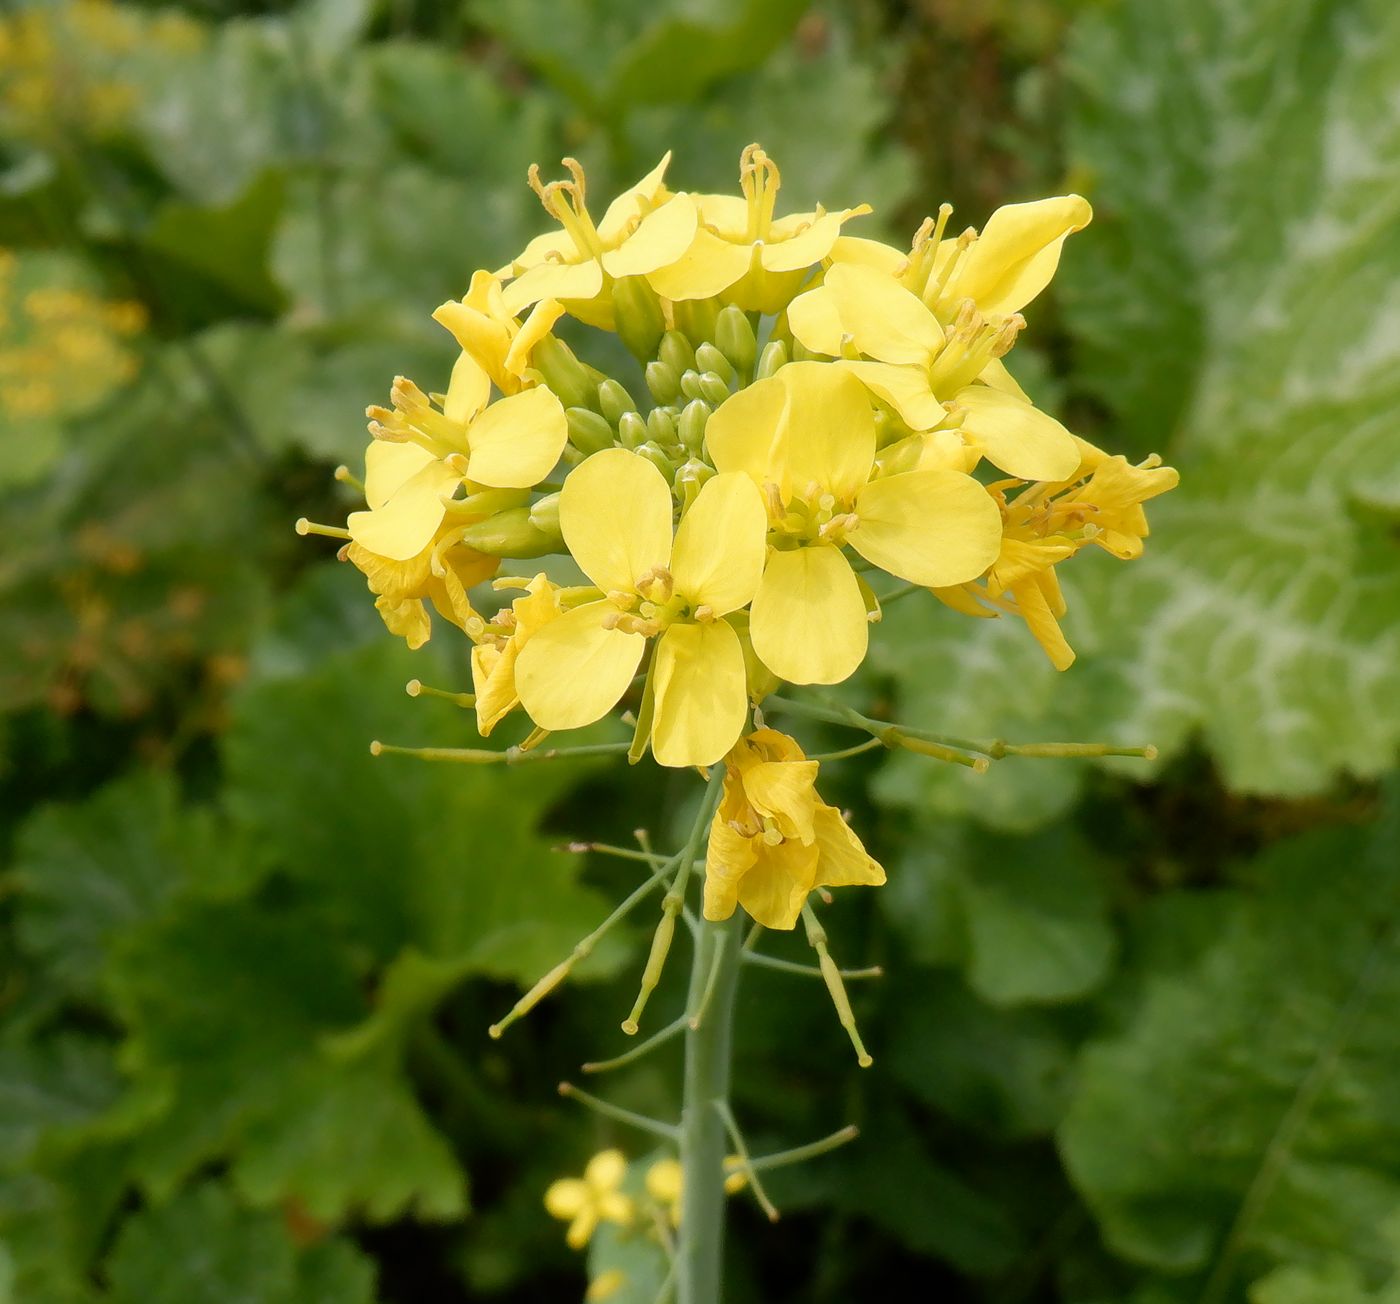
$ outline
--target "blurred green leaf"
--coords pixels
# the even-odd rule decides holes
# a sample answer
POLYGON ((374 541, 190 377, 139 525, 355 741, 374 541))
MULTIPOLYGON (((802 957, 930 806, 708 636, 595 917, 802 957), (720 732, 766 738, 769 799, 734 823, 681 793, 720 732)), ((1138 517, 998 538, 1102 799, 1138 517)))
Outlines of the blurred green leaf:
POLYGON ((0 1169, 12 1169, 31 1158, 43 1137, 76 1130, 108 1109, 121 1089, 109 1047, 98 1041, 67 1034, 41 1045, 0 1045, 0 1169))
POLYGON ((224 1187, 210 1181, 183 1194, 166 1205, 140 1213, 127 1222, 114 1247, 109 1264, 113 1304, 369 1304, 375 1298, 374 1273, 370 1263, 346 1242, 330 1242, 299 1253, 282 1219, 275 1215, 251 1213, 239 1208, 224 1187))
MULTIPOLYGON (((1158 964, 1141 974, 1141 1000, 1120 1029, 1088 1049, 1080 1066, 1078 1089, 1059 1138, 1071 1176, 1094 1210, 1112 1248, 1123 1256, 1176 1272, 1213 1265, 1214 1284, 1204 1298, 1219 1299, 1240 1269, 1313 1256, 1329 1249, 1364 1263, 1384 1256, 1376 1228, 1400 1203, 1395 1167, 1400 1151, 1400 1118, 1394 1084, 1399 1069, 1390 1015, 1400 991, 1400 905, 1396 892, 1397 807, 1393 796, 1376 826, 1313 833, 1279 845, 1251 868, 1258 891, 1220 890, 1213 895, 1210 941, 1195 953, 1157 949, 1158 964)), ((1174 928, 1177 915, 1167 910, 1158 926, 1174 928)))

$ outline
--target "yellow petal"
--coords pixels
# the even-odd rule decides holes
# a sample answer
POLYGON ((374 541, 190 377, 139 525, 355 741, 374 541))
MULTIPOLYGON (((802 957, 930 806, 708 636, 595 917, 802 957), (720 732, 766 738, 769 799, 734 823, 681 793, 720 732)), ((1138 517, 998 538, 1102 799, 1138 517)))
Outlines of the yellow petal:
POLYGON ((722 403, 706 424, 704 438, 711 459, 720 473, 745 473, 759 486, 769 482, 778 483, 782 477, 782 434, 787 403, 787 391, 777 377, 759 381, 737 392, 722 403))
POLYGON ((455 362, 443 404, 443 410, 448 419, 464 427, 489 401, 491 378, 481 364, 470 353, 463 351, 455 362))
POLYGON ((672 502, 670 488, 659 470, 650 462, 627 449, 613 448, 593 454, 566 476, 560 499, 560 527, 571 556, 594 584, 604 591, 633 591, 638 578, 653 568, 669 566, 672 540, 672 502))
POLYGON ((876 440, 874 415, 865 388, 850 374, 834 364, 808 361, 792 363, 782 368, 775 378, 784 386, 788 399, 783 440, 783 475, 781 485, 785 497, 805 495, 812 481, 844 502, 868 479, 874 460, 876 440))
POLYGON ((764 761, 744 768, 742 779, 745 795, 758 813, 773 820, 784 837, 810 844, 815 836, 813 823, 819 803, 814 789, 819 767, 817 761, 803 760, 799 761, 764 761))
POLYGON ((626 1175, 626 1158, 620 1150, 610 1148, 594 1155, 585 1168, 584 1179, 589 1185, 599 1191, 611 1191, 620 1186, 626 1175))
MULTIPOLYGON (((537 303, 523 323, 511 344, 504 360, 504 369, 509 378, 519 378, 530 364, 532 352, 535 346, 551 332, 554 326, 565 311, 563 305, 552 299, 546 299, 537 303)), ((518 387, 518 379, 515 385, 506 387, 507 394, 518 387)))
POLYGON ((445 499, 452 494, 462 477, 441 461, 434 459, 401 485, 384 505, 375 510, 352 513, 347 520, 347 527, 353 540, 371 552, 392 560, 405 561, 415 557, 429 545, 446 513, 445 499))
POLYGON ((380 508, 413 476, 437 459, 419 444, 376 439, 366 448, 365 461, 366 467, 365 488, 367 504, 371 510, 380 508))
POLYGON ((559 399, 542 385, 502 399, 491 405, 472 423, 468 433, 470 451, 466 475, 476 483, 499 488, 530 488, 542 481, 557 463, 567 441, 567 421, 559 399))
POLYGON ((452 300, 439 306, 432 314, 434 320, 451 332, 461 348, 489 372, 495 373, 510 347, 510 333, 503 319, 494 318, 462 301, 452 300))
POLYGON ((555 1180, 547 1189, 544 1198, 545 1207, 551 1216, 564 1220, 570 1220, 576 1217, 589 1201, 590 1197, 585 1183, 575 1178, 555 1180))
POLYGON ((756 850, 755 840, 739 832, 717 813, 710 827, 707 849, 703 898, 704 917, 714 922, 730 918, 738 902, 739 883, 755 862, 756 850))
POLYGON ((852 338, 859 351, 879 361, 894 364, 927 364, 944 346, 944 333, 933 314, 923 301, 892 278, 866 267, 837 264, 828 271, 825 283, 835 299, 843 328, 852 338))
POLYGON ((955 404, 963 410, 959 429, 982 447, 988 460, 1009 475, 1028 480, 1059 481, 1072 477, 1080 463, 1080 450, 1070 432, 1054 418, 1011 394, 982 385, 973 385, 960 390, 954 397, 955 404))
POLYGON ((552 261, 577 262, 580 256, 575 243, 567 232, 555 229, 544 233, 532 239, 521 253, 504 269, 496 274, 498 277, 516 275, 547 260, 552 261))
POLYGON ((634 275, 642 275, 673 263, 684 255, 693 242, 698 222, 695 206, 688 196, 680 195, 669 200, 645 218, 619 248, 602 256, 603 267, 608 274, 616 278, 634 275))
POLYGON ((1017 609, 1024 619, 1030 631, 1057 670, 1066 671, 1076 658, 1076 654, 1068 643, 1038 581, 1032 578, 1015 585, 1011 591, 1016 601, 1017 609))
POLYGON ((1011 394, 1025 401, 1031 402, 1028 396, 1001 359, 994 358, 986 363, 978 378, 981 383, 992 388, 1011 394))
POLYGON ((916 366, 898 366, 877 362, 855 361, 838 361, 835 365, 857 378, 878 398, 889 404, 912 429, 918 431, 930 429, 947 419, 947 412, 932 391, 926 369, 916 366))
POLYGON ((817 546, 771 552, 751 609, 750 630, 754 651, 775 675, 792 683, 834 683, 846 679, 862 662, 868 643, 866 607, 851 565, 835 546, 817 546))
POLYGON ((659 764, 675 767, 710 765, 722 758, 740 737, 748 717, 744 661, 738 635, 722 620, 705 624, 685 622, 672 625, 658 640, 654 670, 655 705, 651 738, 653 753, 659 764))
POLYGON ((706 482, 676 532, 671 568, 676 593, 684 596, 693 608, 706 604, 720 617, 749 603, 757 589, 766 556, 767 515, 759 492, 750 476, 737 473, 721 474, 706 482))
POLYGON ((506 310, 512 315, 517 315, 526 308, 543 299, 592 299, 600 293, 603 283, 603 270, 595 259, 590 258, 585 261, 574 263, 543 262, 524 272, 503 290, 506 310))
POLYGON ((842 235, 833 245, 829 257, 832 262, 866 266, 892 277, 898 277, 906 270, 909 260, 909 253, 872 239, 842 235))
POLYGON ((788 307, 788 324, 795 338, 812 352, 838 357, 842 354, 845 330, 835 296, 824 284, 799 296, 788 307))
MULTIPOLYGON (((873 211, 867 203, 854 208, 820 215, 802 230, 787 238, 765 244, 760 251, 760 260, 764 268, 770 272, 779 273, 799 270, 818 262, 828 255, 840 234, 842 225, 851 218, 868 214, 873 211)), ((803 220, 814 215, 802 215, 803 220)))
POLYGON ((595 602, 570 610, 538 631, 521 651, 515 667, 516 688, 522 705, 537 725, 550 731, 577 728, 595 722, 608 712, 623 695, 638 667, 646 641, 642 636, 603 627, 603 617, 616 609, 608 602, 595 602))
POLYGON ((664 176, 673 154, 669 149, 656 166, 635 184, 620 194, 612 201, 598 225, 599 234, 605 245, 612 245, 624 235, 629 225, 649 207, 659 201, 665 191, 664 176))
POLYGON ((866 484, 856 497, 855 508, 860 524, 847 540, 867 560, 896 576, 925 587, 946 587, 975 579, 997 560, 1001 539, 1001 516, 995 501, 975 479, 961 472, 944 470, 919 470, 885 477, 866 484))
POLYGON ((647 278, 654 290, 663 297, 676 301, 709 298, 719 294, 740 280, 749 270, 753 255, 750 245, 732 243, 717 236, 701 225, 697 230, 690 247, 671 264, 648 273, 647 278))
POLYGON ((1090 222, 1093 209, 1082 197, 1073 194, 1027 203, 1004 206, 994 213, 969 251, 956 277, 956 296, 973 298, 983 314, 1010 314, 1035 298, 1055 275, 1064 239, 1090 222))
POLYGON ((803 905, 816 882, 819 856, 817 845, 805 846, 801 842, 785 841, 774 847, 765 847, 759 852, 754 865, 740 880, 738 893, 739 901, 755 921, 770 929, 789 930, 795 926, 803 905))
POLYGON ((833 806, 822 805, 815 815, 815 830, 820 856, 817 874, 817 884, 824 886, 880 885, 886 881, 886 875, 879 863, 869 856, 860 840, 833 806))

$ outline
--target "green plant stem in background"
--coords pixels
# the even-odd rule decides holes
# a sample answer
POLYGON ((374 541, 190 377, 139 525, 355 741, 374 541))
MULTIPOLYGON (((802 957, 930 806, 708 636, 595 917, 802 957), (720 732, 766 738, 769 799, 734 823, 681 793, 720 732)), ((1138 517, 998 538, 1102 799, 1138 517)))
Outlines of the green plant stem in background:
POLYGON ((709 989, 703 1017, 687 1031, 680 1140, 683 1181, 682 1210, 677 1255, 680 1304, 718 1304, 722 1298, 726 1133, 724 1114, 729 1092, 733 1011, 741 958, 736 918, 722 923, 703 921, 696 945, 690 983, 690 1008, 695 1008, 709 989))

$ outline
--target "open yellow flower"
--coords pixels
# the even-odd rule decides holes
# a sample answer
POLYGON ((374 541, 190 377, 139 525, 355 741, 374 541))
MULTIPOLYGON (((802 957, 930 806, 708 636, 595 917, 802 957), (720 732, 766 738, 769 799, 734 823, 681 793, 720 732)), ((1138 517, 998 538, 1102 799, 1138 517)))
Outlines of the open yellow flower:
POLYGON ((536 725, 551 730, 578 728, 602 718, 623 695, 637 670, 649 638, 657 638, 651 674, 652 710, 650 742, 657 761, 668 766, 708 765, 723 756, 742 732, 747 714, 744 658, 738 635, 724 617, 752 600, 763 566, 765 521, 762 500, 745 475, 717 475, 705 483, 673 536, 671 488, 655 465, 627 449, 608 449, 589 457, 567 477, 560 498, 560 527, 572 557, 604 596, 568 611, 537 631, 520 653, 515 674, 521 701, 536 725))
MULTIPOLYGON (((557 463, 567 439, 567 423, 560 400, 545 387, 531 388, 488 405, 489 377, 465 352, 458 360, 441 410, 413 383, 398 377, 392 391, 393 410, 371 408, 371 432, 377 437, 366 453, 366 494, 368 510, 351 514, 346 523, 352 538, 369 552, 402 562, 418 556, 439 531, 459 486, 525 490, 540 482, 557 463)), ((485 503, 474 520, 489 514, 485 503)))
POLYGON ((597 1153, 589 1162, 581 1178, 560 1179, 551 1184, 544 1196, 545 1207, 551 1216, 569 1223, 565 1241, 571 1249, 580 1250, 587 1245, 600 1223, 609 1222, 625 1227, 633 1224, 635 1213, 633 1201, 620 1190, 628 1169, 624 1155, 615 1148, 597 1153))
POLYGON ((710 829, 706 861, 703 911, 708 920, 727 920, 739 904, 762 926, 780 930, 794 927, 809 893, 819 887, 884 884, 885 874, 835 808, 822 802, 815 790, 819 762, 807 759, 795 739, 772 729, 761 729, 740 740, 727 757, 722 799, 710 829))
POLYGON ((872 212, 868 204, 828 213, 822 209, 775 218, 775 204, 781 181, 777 166, 756 143, 743 150, 740 163, 742 198, 729 195, 693 195, 700 221, 691 243, 681 256, 647 274, 648 282, 661 296, 678 302, 722 296, 746 311, 779 313, 800 287, 809 269, 829 254, 846 220, 872 212))
POLYGON ((997 507, 977 480, 962 472, 946 469, 907 471, 875 478, 876 426, 867 393, 856 379, 831 363, 799 362, 733 395, 711 416, 704 435, 713 463, 721 473, 745 473, 763 492, 768 511, 770 548, 749 617, 753 651, 776 676, 794 683, 833 683, 848 677, 864 657, 868 639, 867 603, 841 545, 847 543, 869 562, 905 580, 934 588, 966 582, 980 576, 996 558, 1001 533, 997 507))
MULTIPOLYGON (((528 582, 525 596, 515 599, 509 611, 499 613, 495 620, 475 634, 471 661, 478 731, 482 737, 488 736, 494 728, 520 701, 515 679, 515 667, 521 650, 535 633, 560 615, 563 609, 559 596, 559 588, 541 572, 528 582)), ((518 586, 518 581, 503 581, 496 587, 518 586)))
POLYGON ((955 426, 969 443, 1007 474, 1031 480, 1059 480, 1073 474, 1079 457, 1074 438, 1057 420, 1033 407, 1010 381, 1011 388, 987 369, 1008 351, 1024 321, 1017 315, 996 322, 969 308, 946 331, 932 308, 892 276, 867 266, 837 263, 828 270, 823 285, 797 298, 789 307, 789 322, 795 337, 811 351, 849 360, 840 363, 894 410, 915 432, 955 426))
POLYGON ((542 300, 534 306, 523 323, 507 310, 500 282, 488 271, 479 271, 474 274, 467 294, 460 300, 449 300, 434 311, 433 318, 450 331, 461 347, 487 375, 503 395, 515 394, 525 387, 533 348, 549 333, 564 311, 563 305, 552 299, 542 300))
POLYGON ((562 229, 539 236, 497 276, 514 278, 503 290, 504 307, 513 316, 543 299, 563 300, 574 317, 609 330, 613 327, 611 297, 606 292, 609 280, 647 274, 678 259, 693 242, 697 224, 696 207, 687 199, 679 199, 666 190, 663 178, 671 157, 669 150, 658 165, 636 184, 615 199, 596 226, 587 208, 585 174, 577 160, 563 159, 572 179, 542 184, 537 165, 530 168, 530 184, 562 229))

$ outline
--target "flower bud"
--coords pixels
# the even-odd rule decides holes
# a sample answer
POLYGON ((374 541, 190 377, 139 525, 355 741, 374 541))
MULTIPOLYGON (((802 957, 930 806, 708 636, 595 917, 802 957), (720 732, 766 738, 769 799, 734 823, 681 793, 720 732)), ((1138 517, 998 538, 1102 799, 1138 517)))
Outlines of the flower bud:
POLYGON ((589 454, 614 446, 616 439, 615 431, 605 418, 597 413, 581 407, 571 407, 566 410, 569 442, 582 453, 589 454))
POLYGON ((677 471, 675 465, 663 450, 654 443, 650 442, 643 442, 636 449, 637 454, 645 458, 658 468, 669 483, 677 471))
POLYGON ((707 464, 695 458, 690 458, 677 471, 674 482, 683 513, 693 504, 704 484, 717 473, 707 464))
POLYGON ((559 398, 565 407, 597 407, 596 385, 568 346, 552 335, 547 335, 534 346, 531 355, 531 363, 538 371, 547 385, 559 398))
POLYGON ((696 368, 701 371, 715 374, 727 385, 735 379, 734 368, 721 350, 713 344, 706 343, 699 346, 696 351, 696 368))
POLYGON ((624 447, 635 450, 648 440, 649 434, 647 424, 636 411, 630 411, 622 414, 618 424, 619 436, 624 447))
POLYGON ((704 397, 701 386, 701 374, 693 369, 689 369, 681 377, 681 388, 683 396, 690 401, 704 397))
POLYGON ((531 522, 532 508, 519 506, 465 527, 462 534, 462 542, 476 551, 493 556, 524 558, 536 557, 563 550, 563 542, 557 531, 545 531, 531 522))
POLYGON ((799 340, 794 337, 791 349, 791 357, 793 361, 811 361, 822 360, 823 356, 812 352, 799 340))
POLYGON ((695 363, 694 349, 684 335, 674 329, 663 334, 658 353, 658 359, 666 364, 679 376, 687 370, 694 369, 695 363))
MULTIPOLYGON (((751 373, 757 356, 757 342, 753 327, 745 313, 735 305, 731 304, 723 309, 718 316, 716 327, 716 344, 728 361, 741 373, 751 373)), ((709 368, 718 372, 718 368, 709 368)))
POLYGON ((647 415, 646 424, 650 440, 665 448, 670 449, 678 446, 679 436, 672 410, 664 407, 656 407, 647 415))
POLYGON ((646 383, 650 392, 657 403, 666 404, 674 402, 680 395, 680 374, 666 362, 658 360, 647 363, 645 371, 646 383))
POLYGON ((766 345, 759 358, 755 379, 769 379, 789 361, 788 349, 782 340, 773 340, 766 345))
POLYGON ((714 341, 719 307, 717 299, 678 301, 673 306, 676 327, 688 338, 692 345, 697 345, 707 340, 714 341))
POLYGON ((616 427, 625 413, 636 413, 637 405, 623 385, 614 379, 606 379, 598 387, 599 409, 610 424, 616 427))
POLYGON ((716 407, 723 403, 730 395, 728 384, 717 374, 708 371, 701 374, 699 378, 700 397, 716 407))
POLYGON ((704 429, 711 412, 709 405, 701 399, 696 399, 687 405, 681 415, 678 426, 681 443, 692 456, 697 457, 702 455, 704 429))
POLYGON ((613 287, 613 300, 616 330, 625 345, 639 362, 655 357, 665 326, 658 296, 642 276, 629 276, 617 280, 613 287))
POLYGON ((543 533, 560 539, 562 546, 562 537, 559 524, 560 493, 556 492, 541 497, 529 507, 529 521, 532 526, 543 533))

